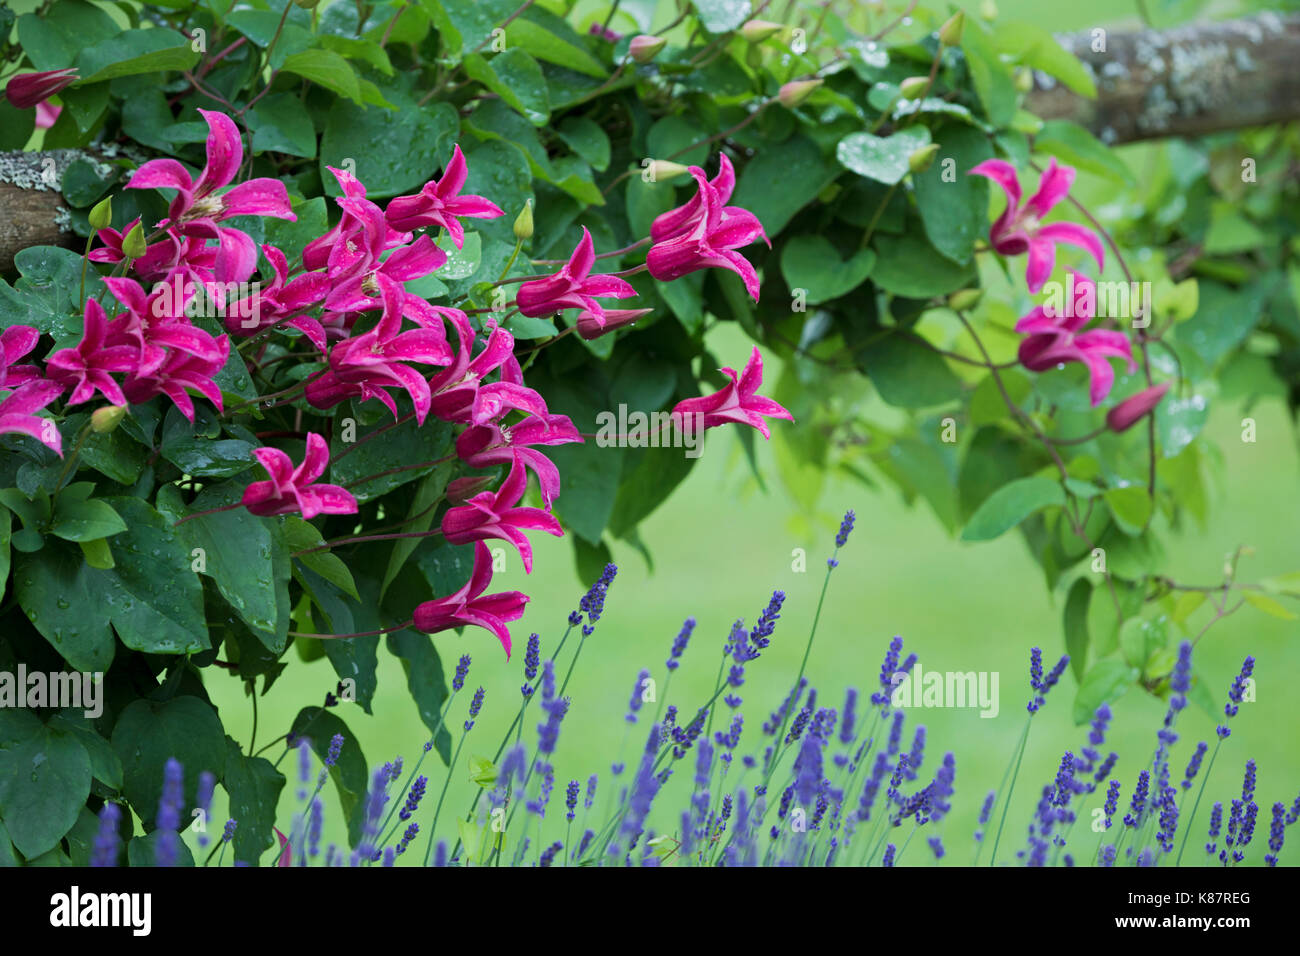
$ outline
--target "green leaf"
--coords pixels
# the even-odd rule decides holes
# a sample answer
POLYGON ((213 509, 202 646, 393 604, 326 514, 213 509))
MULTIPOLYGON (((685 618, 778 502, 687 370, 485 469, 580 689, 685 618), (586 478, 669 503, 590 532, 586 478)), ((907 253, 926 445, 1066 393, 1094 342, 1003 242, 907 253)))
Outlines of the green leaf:
POLYGON ((931 143, 929 131, 926 127, 911 127, 897 132, 887 137, 879 137, 867 132, 857 132, 844 137, 836 147, 836 157, 840 164, 858 175, 889 185, 900 183, 909 173, 909 158, 913 152, 931 143))
POLYGON ((163 516, 137 497, 104 498, 126 521, 126 530, 114 537, 115 569, 101 572, 106 580, 105 598, 109 616, 123 643, 132 649, 165 654, 184 654, 208 649, 207 625, 203 610, 202 587, 191 566, 190 552, 181 536, 163 516))
POLYGON ((0 816, 9 837, 22 855, 30 860, 56 847, 63 836, 72 828, 89 793, 91 782, 91 762, 84 748, 74 735, 45 725, 28 710, 0 708, 0 816))
POLYGON ((89 758, 93 777, 112 789, 121 789, 123 774, 121 762, 108 740, 98 734, 91 719, 86 717, 81 709, 65 708, 51 718, 47 725, 50 730, 69 734, 76 738, 85 749, 89 758))
POLYGON ((1041 129, 1034 137, 1034 151, 1050 154, 1065 163, 1105 177, 1119 183, 1130 186, 1135 184, 1134 176, 1125 163, 1112 151, 1080 125, 1064 120, 1052 120, 1043 124, 1041 129))
MULTIPOLYGON (((243 508, 197 516, 177 526, 199 573, 211 578, 226 601, 260 641, 277 654, 286 644, 287 617, 281 619, 281 601, 288 603, 287 586, 290 570, 283 533, 277 521, 253 515, 243 508), (281 570, 277 556, 284 560, 281 570)), ((241 489, 228 485, 218 485, 204 491, 191 505, 192 512, 201 512, 238 500, 241 489)))
POLYGON ((975 284, 975 271, 972 264, 960 265, 942 255, 922 237, 910 230, 902 236, 891 236, 879 233, 871 241, 877 253, 877 261, 872 271, 872 279, 879 288, 898 296, 926 299, 939 295, 944 295, 975 284))
POLYGON ((1154 653, 1167 645, 1167 623, 1164 617, 1152 620, 1136 617, 1132 617, 1124 621, 1119 630, 1119 644, 1120 650, 1127 663, 1141 672, 1154 653))
POLYGON ((578 155, 595 169, 602 172, 608 168, 611 156, 611 147, 609 138, 604 129, 588 117, 582 116, 569 116, 562 121, 556 130, 556 135, 578 155))
POLYGON ((960 382, 941 356, 921 343, 902 335, 896 334, 886 336, 858 351, 857 356, 864 370, 884 401, 897 407, 920 408, 944 404, 961 396, 960 382))
POLYGON ((537 6, 530 6, 506 26, 505 36, 507 48, 519 47, 536 58, 591 77, 604 78, 609 74, 604 66, 588 49, 583 40, 564 19, 537 6))
POLYGON ((11 563, 11 535, 12 525, 11 513, 5 508, 0 508, 0 600, 5 597, 11 563))
MULTIPOLYGON (((430 530, 437 511, 435 504, 442 499, 448 482, 456 469, 456 462, 447 462, 437 467, 422 480, 408 509, 406 522, 398 529, 406 533, 420 533, 430 530)), ((380 588, 381 600, 394 579, 423 539, 416 538, 395 539, 380 588)))
POLYGON ((252 151, 256 154, 267 152, 278 152, 305 158, 315 158, 317 150, 316 132, 311 118, 298 96, 286 93, 270 95, 263 99, 246 114, 246 122, 252 133, 252 151))
POLYGON ((492 38, 492 31, 500 26, 520 5, 513 0, 476 0, 472 3, 465 3, 458 0, 426 0, 424 6, 441 38, 447 55, 458 61, 469 51, 488 45, 492 38))
POLYGON ((919 213, 930 243, 947 258, 958 263, 970 262, 976 241, 987 230, 988 182, 983 177, 967 175, 967 171, 993 155, 986 136, 973 127, 950 122, 934 135, 941 147, 932 164, 925 172, 912 176, 919 213))
POLYGON ((148 828, 153 828, 162 790, 164 768, 168 759, 175 758, 184 768, 182 806, 197 806, 196 794, 199 777, 203 771, 211 772, 218 780, 223 778, 226 762, 225 737, 221 721, 212 705, 197 697, 185 695, 160 702, 136 698, 122 710, 113 729, 111 745, 122 763, 124 791, 136 813, 148 828))
POLYGON ((1242 592, 1242 597, 1255 608, 1270 616, 1284 620, 1296 620, 1297 616, 1278 601, 1264 594, 1254 591, 1246 590, 1242 592))
POLYGON ((85 609, 105 607, 108 593, 104 573, 90 568, 84 561, 80 550, 60 543, 51 542, 35 554, 18 554, 14 562, 15 597, 34 627, 74 669, 90 672, 106 672, 113 660, 116 645, 107 615, 87 614, 85 609))
MULTIPOLYGON (((70 340, 75 343, 82 334, 84 303, 79 299, 83 258, 70 250, 48 246, 29 246, 14 255, 15 268, 23 275, 13 284, 28 312, 25 316, 6 316, 0 320, 6 327, 13 324, 29 324, 59 341, 70 340)), ((90 269, 86 283, 86 296, 98 296, 106 290, 94 269, 90 269)))
POLYGON ((543 126, 548 123, 550 115, 549 97, 545 78, 538 63, 523 48, 511 47, 489 59, 479 54, 470 54, 465 58, 464 65, 467 75, 485 86, 536 126, 543 126))
MULTIPOLYGON (((344 455, 350 445, 343 441, 342 429, 336 429, 331 455, 330 481, 347 487, 360 503, 382 496, 400 485, 422 478, 434 468, 432 464, 419 468, 413 468, 353 485, 358 479, 376 475, 393 467, 394 462, 410 465, 438 460, 452 451, 454 427, 444 422, 429 420, 422 426, 412 419, 396 427, 392 427, 359 445, 356 450, 344 455)), ((355 437, 359 441, 366 437, 359 429, 355 437)))
POLYGON ((867 278, 875 261, 875 253, 870 249, 858 249, 845 261, 830 240, 822 236, 805 234, 794 237, 786 243, 781 256, 781 268, 791 291, 802 289, 807 292, 807 304, 816 304, 837 298, 853 290, 867 278))
POLYGON ((307 521, 295 515, 284 516, 284 530, 286 547, 296 560, 356 600, 360 600, 352 573, 340 558, 327 549, 301 554, 295 553, 315 548, 325 543, 319 531, 307 521))
POLYGON ((715 34, 725 33, 736 29, 752 15, 752 5, 750 0, 693 0, 692 4, 696 10, 702 25, 707 32, 715 34))
POLYGON ((258 464, 252 453, 255 445, 240 439, 213 439, 192 435, 164 435, 161 455, 177 466, 183 473, 197 477, 226 478, 248 471, 258 464))
POLYGON ((1123 487, 1109 489, 1102 496, 1121 530, 1128 535, 1141 535, 1152 516, 1152 502, 1145 487, 1138 485, 1132 485, 1123 487))
POLYGON ((198 62, 200 54, 193 49, 189 38, 173 30, 164 28, 126 30, 81 51, 77 63, 81 76, 77 85, 85 85, 137 74, 188 70, 198 62))
POLYGON ((430 731, 438 730, 435 746, 444 763, 450 764, 451 737, 446 725, 439 727, 442 711, 446 704, 449 692, 445 679, 444 670, 432 636, 408 629, 387 634, 387 646, 390 653, 401 659, 410 695, 416 706, 421 720, 430 731))
POLYGON ((369 784, 367 763, 359 743, 342 719, 335 714, 320 707, 307 707, 300 711, 292 724, 290 735, 295 739, 305 736, 310 740, 313 751, 323 763, 330 750, 332 738, 339 734, 345 739, 337 761, 328 771, 335 785, 348 826, 349 838, 353 846, 360 838, 366 810, 365 797, 369 784))
POLYGON ((1081 725, 1091 720, 1102 703, 1113 703, 1121 696, 1138 680, 1140 673, 1138 668, 1130 666, 1116 656, 1100 661, 1091 668, 1081 682, 1073 704, 1073 720, 1076 725, 1081 725))
POLYGON ((1063 615, 1063 619, 1066 650, 1070 657, 1070 664, 1077 680, 1083 680, 1089 643, 1088 618, 1088 609, 1093 590, 1092 583, 1085 577, 1080 577, 1072 585, 1066 600, 1063 615))
POLYGON ((769 236, 775 236, 838 175, 838 170, 823 158, 821 151, 813 141, 801 135, 795 135, 781 143, 766 144, 746 165, 740 174, 731 203, 748 209, 758 217, 769 236))
MULTIPOLYGON (((163 831, 154 831, 131 839, 127 845, 128 864, 133 867, 152 867, 157 865, 157 844, 163 835, 163 831)), ((195 863, 192 852, 183 840, 178 845, 177 867, 193 867, 195 863)))
POLYGON ((992 40, 982 26, 968 20, 962 36, 962 47, 965 54, 973 85, 990 123, 997 127, 1005 127, 1010 121, 1016 109, 1017 94, 1009 67, 1001 61, 993 47, 992 40))
POLYGON ((994 539, 1017 525, 1030 515, 1046 507, 1063 505, 1065 500, 1063 489, 1057 481, 1043 477, 1027 477, 1012 482, 1001 488, 981 504, 963 531, 961 537, 963 541, 982 541, 994 539))
MULTIPOLYGON (((263 757, 244 755, 239 745, 231 737, 226 737, 225 773, 221 783, 229 796, 229 816, 238 822, 233 839, 233 859, 256 865, 267 848, 277 844, 274 832, 278 799, 286 781, 284 775, 277 771, 272 763, 263 757)), ((210 821, 208 829, 214 829, 210 821)))
POLYGON ((115 510, 103 500, 74 500, 63 494, 56 502, 51 529, 52 534, 69 541, 88 541, 107 537, 125 531, 127 527, 115 510))
POLYGON ((19 17, 16 24, 18 44, 39 72, 72 67, 79 51, 111 38, 120 32, 120 26, 105 10, 84 0, 63 0, 42 11, 41 15, 26 13, 19 17))
POLYGON ((1021 63, 1054 77, 1078 95, 1094 99, 1097 95, 1096 87, 1090 75, 1077 58, 1064 49, 1046 28, 1021 21, 999 20, 992 34, 992 43, 999 52, 1013 55, 1021 63))
POLYGON ((290 55, 285 59, 280 71, 298 75, 334 93, 347 98, 359 106, 362 104, 361 91, 355 71, 349 62, 337 53, 322 49, 310 49, 290 55))

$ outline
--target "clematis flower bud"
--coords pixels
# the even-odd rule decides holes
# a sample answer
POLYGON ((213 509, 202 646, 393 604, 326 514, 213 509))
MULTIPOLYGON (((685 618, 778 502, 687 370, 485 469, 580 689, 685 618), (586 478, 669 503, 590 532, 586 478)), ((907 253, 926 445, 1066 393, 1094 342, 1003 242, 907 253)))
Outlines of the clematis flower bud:
POLYGON ((822 85, 824 81, 820 78, 811 80, 799 80, 786 83, 778 90, 778 101, 788 109, 794 109, 807 100, 816 89, 822 85))
POLYGON ((945 46, 956 46, 960 44, 964 25, 965 12, 960 10, 945 22, 938 32, 940 43, 945 46))
POLYGON ((111 223, 112 210, 111 205, 111 197, 106 197, 93 207, 88 215, 88 222, 93 229, 98 230, 107 228, 111 223))
POLYGON ((642 34, 632 38, 629 45, 629 52, 632 58, 638 63, 643 64, 651 62, 665 46, 666 42, 665 38, 642 34))
POLYGON ((94 432, 100 434, 111 432, 118 426, 127 413, 127 405, 109 405, 95 410, 91 417, 91 427, 94 432))
POLYGON ((742 25, 741 33, 745 40, 751 43, 760 43, 782 31, 784 27, 780 24, 760 19, 751 19, 742 25))
POLYGON ((1106 416, 1107 427, 1118 433, 1125 431, 1147 415, 1153 412, 1169 389, 1169 382, 1147 388, 1117 404, 1106 416))
POLYGON ((643 180, 654 183, 670 181, 687 173, 689 168, 681 164, 667 160, 660 160, 651 160, 643 169, 643 180))
POLYGON ((516 239, 522 242, 532 237, 534 230, 534 222, 532 208, 532 200, 528 199, 513 225, 513 231, 516 239))
POLYGON ((30 73, 12 77, 5 88, 5 94, 10 103, 17 109, 30 109, 75 82, 79 77, 77 69, 67 69, 30 73))
POLYGON ((139 259, 147 253, 147 247, 141 222, 137 220, 134 226, 122 240, 122 252, 125 257, 133 259, 139 259))
POLYGON ((913 76, 903 80, 900 86, 900 91, 903 98, 909 100, 916 100, 924 96, 930 85, 929 77, 919 76, 913 76))
POLYGON ((932 165, 933 161, 939 150, 939 144, 933 143, 913 151, 909 156, 908 161, 910 171, 915 174, 923 173, 932 165))
POLYGON ((603 318, 589 311, 581 312, 576 321, 576 328, 579 336, 589 341, 620 328, 631 324, 654 310, 647 308, 628 310, 604 310, 603 318))

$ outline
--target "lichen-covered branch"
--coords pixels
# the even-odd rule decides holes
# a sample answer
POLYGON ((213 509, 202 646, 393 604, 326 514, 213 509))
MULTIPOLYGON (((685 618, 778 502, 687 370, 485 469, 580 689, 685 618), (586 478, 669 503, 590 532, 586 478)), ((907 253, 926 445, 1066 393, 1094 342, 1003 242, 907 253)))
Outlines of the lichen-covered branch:
POLYGON ((1070 119, 1087 127, 1104 142, 1116 144, 1156 138, 1197 135, 1300 118, 1300 15, 1265 12, 1250 17, 1218 22, 1202 22, 1160 30, 1125 32, 1098 30, 1057 36, 1062 45, 1081 60, 1097 83, 1097 100, 1081 98, 1043 74, 1037 74, 1027 107, 1045 119, 1070 119))

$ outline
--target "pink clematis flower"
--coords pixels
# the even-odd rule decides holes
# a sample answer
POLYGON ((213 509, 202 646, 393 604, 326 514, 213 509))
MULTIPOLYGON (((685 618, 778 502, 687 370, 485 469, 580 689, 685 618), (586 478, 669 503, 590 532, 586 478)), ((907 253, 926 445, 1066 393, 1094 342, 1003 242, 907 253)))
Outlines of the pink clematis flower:
POLYGON ((127 185, 131 188, 162 188, 175 190, 177 194, 170 204, 168 223, 183 234, 219 241, 215 276, 221 282, 243 282, 256 268, 256 247, 250 237, 236 229, 220 227, 216 223, 240 215, 267 216, 296 221, 284 184, 277 179, 263 178, 249 180, 218 196, 217 191, 231 182, 237 174, 243 159, 242 142, 237 128, 230 118, 220 112, 200 110, 210 129, 206 144, 207 163, 197 182, 178 161, 171 159, 150 160, 135 171, 127 185))
POLYGON ((636 296, 636 290, 624 280, 612 275, 589 275, 595 263, 594 245, 589 231, 583 226, 583 234, 569 261, 555 275, 521 284, 517 294, 516 305, 524 316, 539 317, 553 314, 567 308, 576 308, 603 318, 604 310, 596 298, 614 298, 621 299, 636 296))
POLYGON ((514 340, 512 335, 504 328, 492 327, 482 351, 476 356, 471 356, 476 334, 464 316, 453 321, 459 340, 459 348, 450 364, 430 379, 433 413, 445 422, 483 424, 515 408, 534 414, 546 414, 545 407, 537 393, 523 386, 513 354, 514 340), (502 380, 485 386, 480 380, 498 369, 502 369, 502 380))
POLYGON ((122 388, 123 394, 130 404, 140 404, 159 394, 167 395, 190 423, 195 420, 195 407, 187 389, 192 389, 210 400, 219 411, 223 408, 220 389, 212 378, 223 369, 229 355, 229 339, 223 335, 214 340, 218 349, 212 358, 175 349, 169 349, 163 362, 147 374, 137 373, 128 377, 122 388))
POLYGON ((58 70, 29 73, 11 77, 5 88, 6 99, 17 109, 25 109, 38 108, 47 98, 56 94, 76 81, 79 77, 78 71, 72 67, 58 70))
POLYGON ((524 530, 541 530, 556 536, 563 536, 563 531, 556 518, 541 509, 517 506, 527 487, 527 471, 517 456, 506 478, 496 492, 486 491, 473 496, 462 506, 450 508, 444 515, 441 526, 444 537, 450 544, 463 544, 495 537, 513 544, 519 552, 526 574, 532 571, 532 550, 524 530))
POLYGON ((560 493, 560 475, 554 463, 542 453, 527 446, 539 445, 547 446, 584 441, 567 415, 549 414, 543 417, 530 417, 512 425, 475 425, 462 432, 456 439, 456 452, 458 457, 474 468, 490 468, 517 460, 532 470, 537 477, 545 506, 549 509, 560 493))
POLYGON ((39 339, 40 333, 36 328, 23 325, 13 325, 0 332, 0 388, 15 389, 28 382, 38 380, 41 376, 39 368, 33 365, 20 365, 14 364, 33 350, 39 339))
MULTIPOLYGON (((688 202, 656 217, 651 227, 651 239, 655 244, 690 233, 701 219, 705 218, 707 211, 703 190, 698 190, 688 202)), ((733 165, 725 153, 720 153, 718 176, 708 182, 718 201, 724 208, 724 215, 743 211, 738 207, 725 207, 734 190, 736 180, 733 165)))
POLYGON ((384 312, 379 322, 372 330, 337 343, 329 352, 330 371, 306 384, 306 399, 317 408, 329 408, 348 397, 378 398, 398 417, 396 405, 387 389, 393 387, 404 388, 411 397, 418 423, 422 424, 429 413, 432 401, 431 385, 425 375, 403 363, 445 365, 453 359, 443 328, 422 328, 401 332, 401 312, 404 292, 398 284, 381 277, 379 284, 384 304, 384 312))
POLYGON ((1108 412, 1106 419, 1107 427, 1112 431, 1119 433, 1123 432, 1154 411, 1170 388, 1169 382, 1147 388, 1120 402, 1108 412))
POLYGON ((628 325, 633 324, 641 318, 651 313, 654 309, 644 309, 618 310, 605 310, 600 314, 585 311, 579 314, 575 322, 577 334, 582 338, 590 341, 628 325))
POLYGON ((1044 225, 1040 222, 1068 193, 1076 174, 1074 168, 1058 165, 1054 157, 1042 175, 1038 190, 1021 205, 1021 185, 1014 166, 1003 160, 987 160, 969 170, 969 174, 984 176, 1002 188, 1007 197, 1007 207, 991 227, 990 242, 999 254, 1011 256, 1027 252, 1026 281, 1030 294, 1038 293, 1054 269, 1057 242, 1065 243, 1085 250, 1095 260, 1099 273, 1104 267, 1104 252, 1099 238, 1091 230, 1073 223, 1063 222, 1044 225))
POLYGON ((207 363, 216 362, 215 369, 220 369, 228 353, 212 335, 192 325, 184 311, 194 292, 193 287, 181 282, 162 283, 148 294, 133 280, 121 277, 108 277, 104 281, 110 292, 128 309, 111 321, 106 342, 109 346, 130 345, 138 351, 137 365, 131 370, 133 376, 150 376, 167 358, 170 351, 178 351, 207 363))
POLYGON ((329 277, 320 272, 309 272, 290 279, 287 259, 280 249, 265 243, 260 248, 273 269, 275 278, 269 286, 259 289, 257 294, 230 304, 226 311, 225 326, 232 335, 249 336, 268 326, 279 324, 299 330, 322 353, 327 350, 326 334, 319 321, 307 315, 293 315, 323 300, 330 290, 329 277))
MULTIPOLYGON (((364 311, 381 307, 380 278, 399 284, 426 276, 446 263, 448 257, 427 235, 421 236, 412 243, 398 247, 381 260, 390 230, 379 207, 368 200, 343 198, 337 203, 362 226, 361 234, 351 242, 339 244, 330 255, 328 266, 331 288, 325 300, 326 309, 336 312, 364 311)), ((403 291, 403 297, 424 303, 419 297, 407 294, 403 291)))
POLYGON ((759 430, 764 437, 770 439, 770 430, 763 416, 793 420, 791 413, 773 400, 754 394, 762 381, 762 357, 756 345, 743 371, 738 377, 735 370, 728 368, 721 369, 732 381, 721 390, 711 395, 681 401, 673 409, 673 416, 702 414, 704 429, 732 422, 748 424, 759 430))
POLYGON ((104 310, 94 298, 88 298, 84 311, 84 327, 82 340, 77 346, 62 349, 47 358, 47 373, 49 378, 74 389, 66 404, 75 405, 91 399, 97 391, 113 405, 126 405, 126 399, 119 385, 109 373, 131 371, 137 367, 139 350, 131 344, 105 345, 108 335, 108 322, 104 310))
POLYGON ((1130 372, 1136 367, 1129 338, 1117 331, 1098 329, 1082 332, 1078 331, 1094 317, 1096 300, 1095 285, 1087 276, 1072 271, 1074 282, 1073 305, 1061 316, 1052 315, 1042 306, 1036 307, 1017 323, 1014 330, 1027 336, 1020 344, 1018 354, 1020 362, 1029 370, 1041 372, 1067 362, 1077 361, 1085 364, 1089 371, 1091 404, 1095 407, 1101 403, 1113 386, 1114 372, 1109 362, 1110 357, 1127 359, 1130 372))
POLYGON ((34 414, 55 400, 63 392, 63 386, 51 381, 33 381, 22 386, 0 402, 0 434, 11 433, 27 434, 44 444, 62 457, 62 440, 55 421, 34 414))
POLYGON ((393 198, 387 205, 384 215, 390 226, 397 230, 407 232, 423 226, 437 225, 446 229, 457 249, 463 248, 464 231, 457 217, 494 219, 504 215, 504 211, 483 197, 474 195, 459 196, 468 176, 467 163, 457 144, 441 178, 428 182, 418 194, 393 198))
POLYGON ((329 451, 325 439, 317 433, 308 433, 303 463, 295 469, 289 456, 278 449, 267 447, 254 449, 253 453, 269 474, 270 480, 251 483, 245 490, 241 503, 252 513, 263 517, 299 512, 306 521, 320 514, 355 514, 358 509, 356 499, 342 487, 328 484, 314 484, 329 465, 329 451))
MULTIPOLYGON (((701 207, 688 212, 680 223, 670 222, 668 232, 671 237, 652 246, 647 256, 646 265, 651 275, 659 281, 669 281, 699 270, 714 267, 731 270, 741 277, 750 296, 757 302, 760 291, 756 270, 750 262, 734 250, 748 245, 760 238, 770 245, 760 222, 752 213, 738 207, 724 207, 718 192, 706 178, 702 169, 693 166, 688 168, 700 188, 697 197, 701 207), (674 231, 682 225, 689 225, 689 232, 674 231)), ((726 186, 724 174, 720 171, 719 177, 726 186)), ((681 209, 690 210, 691 202, 681 209)))
MULTIPOLYGON (((305 269, 318 270, 326 267, 336 246, 341 242, 346 246, 350 240, 354 242, 363 230, 363 225, 344 208, 343 215, 339 222, 324 234, 308 243, 303 250, 302 258, 305 269)), ((367 195, 366 187, 354 176, 346 171, 332 167, 327 167, 337 180, 346 199, 365 199, 367 195)), ((410 242, 410 232, 401 232, 388 228, 382 243, 382 249, 386 250, 410 242)))
POLYGON ((48 129, 54 126, 62 112, 63 108, 46 100, 37 104, 36 108, 35 125, 36 129, 48 129))
POLYGON ((509 660, 511 650, 511 638, 506 624, 521 618, 529 596, 517 591, 501 592, 489 595, 483 594, 492 578, 492 560, 488 546, 483 541, 476 541, 473 571, 465 585, 451 595, 422 603, 413 612, 413 626, 424 633, 434 633, 466 625, 478 626, 490 631, 501 643, 509 660))

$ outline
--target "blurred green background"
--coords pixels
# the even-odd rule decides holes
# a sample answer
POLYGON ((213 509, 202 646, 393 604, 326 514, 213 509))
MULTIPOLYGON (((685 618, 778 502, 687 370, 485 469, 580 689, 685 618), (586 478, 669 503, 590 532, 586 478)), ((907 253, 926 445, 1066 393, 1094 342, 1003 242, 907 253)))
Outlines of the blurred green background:
MULTIPOLYGON (((542 839, 533 834, 532 854, 564 834, 563 784, 598 772, 606 803, 612 761, 631 759, 644 741, 645 719, 629 734, 623 718, 639 668, 648 667, 662 688, 669 645, 688 614, 699 622, 668 700, 690 715, 711 693, 720 649, 734 619, 753 624, 775 587, 788 593, 771 647, 747 671, 741 753, 762 752, 761 724, 786 693, 799 666, 836 529, 844 509, 856 509, 857 525, 832 579, 808 672, 823 705, 841 708, 849 684, 871 693, 888 640, 899 633, 927 670, 1000 672, 1000 712, 995 719, 981 719, 976 709, 912 709, 903 746, 918 722, 929 728, 923 783, 948 749, 956 753, 956 793, 951 814, 939 826, 952 864, 971 861, 978 811, 987 791, 997 786, 1024 724, 1029 647, 1041 645, 1049 666, 1063 651, 1060 601, 1052 598, 1018 533, 975 546, 951 540, 924 504, 907 507, 895 491, 829 476, 817 515, 805 515, 774 480, 759 490, 732 429, 711 431, 705 453, 683 485, 640 528, 655 567, 621 541, 611 545, 620 573, 570 686, 573 705, 564 722, 555 761, 557 781, 542 839), (807 573, 792 571, 792 551, 807 549, 807 573)), ((1268 398, 1246 411, 1230 400, 1215 401, 1204 437, 1223 451, 1204 529, 1192 523, 1165 536, 1170 574, 1182 583, 1217 584, 1225 556, 1244 544, 1255 549, 1241 564, 1242 581, 1300 570, 1300 511, 1294 504, 1300 467, 1293 424, 1280 398, 1268 398), (1241 420, 1246 413, 1257 421, 1258 442, 1241 442, 1241 420)), ((1293 803, 1300 788, 1299 704, 1290 684, 1300 669, 1300 626, 1245 608, 1213 627, 1196 648, 1195 664, 1220 705, 1246 653, 1256 655, 1256 701, 1244 705, 1216 765, 1186 856, 1199 864, 1210 802, 1239 795, 1245 759, 1258 761, 1260 818, 1247 863, 1263 860, 1272 802, 1293 803)), ((446 839, 478 790, 468 779, 466 755, 492 756, 517 709, 527 634, 540 633, 544 657, 553 651, 586 585, 576 574, 570 541, 534 535, 535 570, 527 577, 512 551, 491 590, 518 588, 532 595, 525 618, 511 627, 517 651, 507 665, 497 641, 480 629, 438 635, 435 642, 449 672, 461 652, 474 656, 469 681, 447 721, 457 734, 474 686, 486 687, 486 704, 453 777, 438 833, 446 839)), ((1083 747, 1088 732, 1070 719, 1076 680, 1069 671, 1033 725, 999 859, 1023 847, 1027 819, 1065 750, 1083 747)), ((401 754, 410 767, 428 737, 405 687, 403 668, 381 646, 378 689, 370 717, 350 703, 337 710, 355 733, 372 767, 401 754)), ((1114 703, 1115 718, 1105 748, 1118 751, 1124 805, 1139 770, 1149 765, 1166 702, 1134 689, 1114 703)), ((337 679, 327 660, 304 664, 294 656, 291 666, 259 703, 259 746, 287 729, 300 708, 318 704, 337 679)), ((1137 23, 1136 5, 1118 0, 1079 5, 999 0, 1000 11, 1061 30, 1137 23)), ((230 732, 247 744, 253 713, 240 681, 218 673, 207 687, 230 732)), ((1171 771, 1178 780, 1198 740, 1212 741, 1217 718, 1191 704, 1180 718, 1171 771)), ((672 833, 689 796, 693 759, 684 762, 656 802, 653 827, 672 833)), ((710 332, 710 352, 738 368, 751 346, 733 322, 710 332)), ((297 810, 295 755, 279 764, 289 779, 279 806, 282 830, 297 810)), ((336 795, 326 786, 326 843, 345 841, 336 795)), ((1148 7, 1157 26, 1183 21, 1185 4, 1155 2, 1148 7)), ((1083 809, 1069 850, 1087 855, 1097 844, 1083 809)), ((445 771, 430 759, 430 793, 418 818, 426 825, 445 771)), ((1078 192, 1089 204, 1106 201, 1105 188, 1081 175, 1078 192)), ((759 471, 775 476, 772 449, 759 440, 759 471)), ((932 862, 925 844, 915 840, 904 862, 932 862)), ((1149 147, 1135 146, 1122 154, 1140 171, 1149 147)), ((768 389, 780 374, 780 362, 765 352, 768 389)), ((1189 622, 1194 636, 1210 613, 1204 607, 1189 622)), ((534 742, 538 711, 533 707, 524 730, 534 742)), ((1282 862, 1300 862, 1300 850, 1291 845, 1282 862)), ((408 859, 423 856, 424 835, 408 859)), ((220 800, 213 819, 225 820, 220 800)), ((1085 807, 1100 806, 1100 792, 1085 807)))

